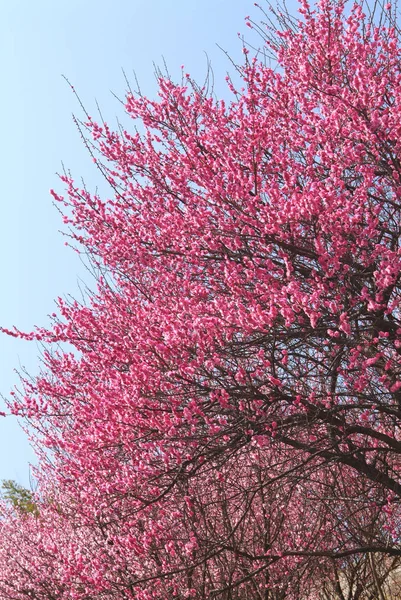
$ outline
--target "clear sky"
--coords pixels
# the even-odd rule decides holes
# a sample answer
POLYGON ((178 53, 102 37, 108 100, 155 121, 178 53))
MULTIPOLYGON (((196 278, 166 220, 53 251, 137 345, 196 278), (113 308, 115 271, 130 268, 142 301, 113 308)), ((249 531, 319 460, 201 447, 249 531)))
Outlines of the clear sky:
MULTIPOLYGON (((217 93, 224 94, 224 76, 230 65, 216 43, 240 61, 241 45, 236 32, 249 33, 243 18, 249 14, 259 21, 259 13, 250 0, 93 0, 4 0, 0 4, 0 54, 2 85, 0 100, 0 164, 1 180, 0 267, 3 286, 0 298, 0 324, 6 327, 16 326, 27 331, 47 323, 47 315, 54 311, 54 298, 68 294, 79 296, 78 279, 87 277, 78 256, 64 245, 60 215, 52 205, 49 189, 63 190, 55 174, 64 162, 76 178, 84 177, 89 184, 96 183, 97 175, 94 166, 82 145, 71 118, 71 112, 81 113, 77 102, 61 75, 68 76, 91 114, 95 116, 95 98, 99 103, 107 121, 113 123, 122 110, 110 91, 122 97, 126 88, 121 68, 129 75, 135 70, 144 94, 155 96, 153 62, 160 65, 164 56, 174 80, 179 78, 181 64, 199 82, 205 74, 207 52, 215 72, 217 93)), ((26 437, 12 417, 0 420, 0 479, 14 479, 25 485, 29 485, 29 463, 35 460, 26 437)), ((39 368, 38 349, 35 344, 0 336, 0 392, 5 396, 19 380, 13 369, 23 366, 33 375, 39 368)))

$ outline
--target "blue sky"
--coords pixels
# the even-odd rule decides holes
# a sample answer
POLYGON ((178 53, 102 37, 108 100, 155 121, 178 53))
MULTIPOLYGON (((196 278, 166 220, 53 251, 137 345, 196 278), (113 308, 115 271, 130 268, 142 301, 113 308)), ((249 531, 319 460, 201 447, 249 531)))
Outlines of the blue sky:
MULTIPOLYGON (((1 182, 0 265, 3 288, 0 297, 0 324, 6 327, 14 325, 29 332, 35 324, 46 325, 48 314, 54 311, 54 298, 68 294, 79 296, 78 278, 87 279, 78 256, 64 245, 60 215, 52 205, 49 189, 63 190, 54 173, 61 170, 61 160, 76 178, 84 177, 90 185, 97 183, 96 171, 82 144, 70 116, 72 112, 81 113, 77 102, 61 75, 68 76, 91 114, 95 116, 95 98, 99 103, 107 121, 113 123, 122 110, 110 91, 122 97, 126 88, 121 68, 130 76, 135 69, 144 94, 154 96, 156 90, 153 63, 161 65, 164 56, 173 78, 179 79, 181 64, 199 82, 206 73, 205 51, 212 61, 216 79, 216 92, 225 94, 224 76, 230 65, 215 43, 220 45, 240 61, 241 45, 236 32, 249 33, 243 18, 250 13, 257 21, 259 13, 251 0, 62 0, 11 0, 0 3, 0 54, 2 85, 0 100, 0 125, 1 129, 0 158, 1 182)), ((14 479, 25 485, 29 485, 29 463, 35 460, 25 436, 13 418, 0 419, 0 479, 14 479)), ((3 335, 0 339, 0 392, 6 396, 19 379, 13 370, 24 366, 34 375, 39 369, 38 350, 35 344, 9 338, 3 335)))

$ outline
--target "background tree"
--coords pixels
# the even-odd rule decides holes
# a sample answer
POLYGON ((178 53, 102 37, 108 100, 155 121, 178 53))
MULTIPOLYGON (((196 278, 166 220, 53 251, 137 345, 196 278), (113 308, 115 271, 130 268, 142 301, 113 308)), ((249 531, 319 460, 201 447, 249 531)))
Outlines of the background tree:
POLYGON ((2 482, 3 496, 4 499, 12 504, 15 508, 23 513, 37 513, 37 508, 33 498, 33 493, 29 490, 20 485, 14 481, 10 480, 6 480, 2 482))

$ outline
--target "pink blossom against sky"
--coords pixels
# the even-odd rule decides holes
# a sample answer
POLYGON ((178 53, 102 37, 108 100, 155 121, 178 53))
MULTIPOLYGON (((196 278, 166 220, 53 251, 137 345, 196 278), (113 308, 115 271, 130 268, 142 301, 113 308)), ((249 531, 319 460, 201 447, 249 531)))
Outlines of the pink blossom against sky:
MULTIPOLYGON (((79 105, 61 75, 67 76, 89 110, 96 115, 96 99, 108 121, 115 124, 115 116, 122 112, 110 90, 122 97, 126 87, 121 69, 134 81, 132 73, 135 69, 143 93, 151 97, 156 91, 153 64, 161 65, 164 57, 173 78, 180 79, 182 65, 199 82, 206 72, 206 53, 212 61, 215 73, 217 95, 225 94, 224 75, 231 65, 215 44, 221 45, 234 58, 241 61, 241 44, 235 33, 251 34, 243 19, 248 14, 258 20, 259 14, 252 1, 242 0, 146 0, 84 0, 36 0, 13 0, 0 5, 0 65, 2 77, 2 92, 0 98, 0 122, 2 137, 0 165, 2 183, 0 233, 0 267, 3 286, 0 298, 0 325, 7 327, 14 325, 26 330, 48 323, 47 315, 54 311, 54 298, 68 294, 79 297, 78 279, 89 282, 89 278, 77 255, 65 246, 65 240, 58 231, 62 226, 61 217, 52 205, 49 188, 62 189, 55 173, 61 170, 61 161, 78 177, 82 174, 89 186, 101 183, 94 166, 81 143, 71 119, 71 112, 81 115, 79 105)), ((11 419, 0 419, 0 479, 14 479, 25 485, 29 485, 29 463, 35 460, 25 435, 11 419)), ((2 335, 0 339, 0 391, 5 397, 19 379, 12 369, 24 366, 34 375, 38 370, 40 349, 37 345, 2 335)))

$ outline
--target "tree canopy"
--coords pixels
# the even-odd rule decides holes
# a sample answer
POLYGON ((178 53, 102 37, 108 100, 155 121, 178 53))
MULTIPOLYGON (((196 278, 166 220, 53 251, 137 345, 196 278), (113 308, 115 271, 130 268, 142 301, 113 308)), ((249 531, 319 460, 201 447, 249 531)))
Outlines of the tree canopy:
MULTIPOLYGON (((97 287, 84 302, 59 300, 52 326, 26 334, 14 329, 6 333, 47 343, 43 372, 34 380, 24 380, 24 394, 14 396, 13 411, 29 420, 45 453, 51 451, 52 460, 41 461, 37 496, 25 500, 37 509, 3 518, 0 548, 0 596, 16 598, 127 599, 204 598, 281 600, 331 598, 361 600, 390 597, 388 582, 400 563, 401 436, 400 200, 401 190, 401 47, 395 9, 325 0, 313 6, 301 0, 298 19, 281 10, 263 31, 265 48, 276 62, 271 66, 244 46, 244 63, 236 66, 239 82, 226 78, 233 100, 225 102, 187 78, 178 84, 160 75, 158 99, 151 100, 129 88, 124 107, 134 123, 132 129, 115 130, 87 115, 80 127, 96 165, 110 186, 110 197, 103 198, 76 183, 69 173, 62 174, 65 195, 52 191, 75 241, 97 274, 97 287)), ((18 488, 12 488, 11 503, 27 506, 18 488)))

